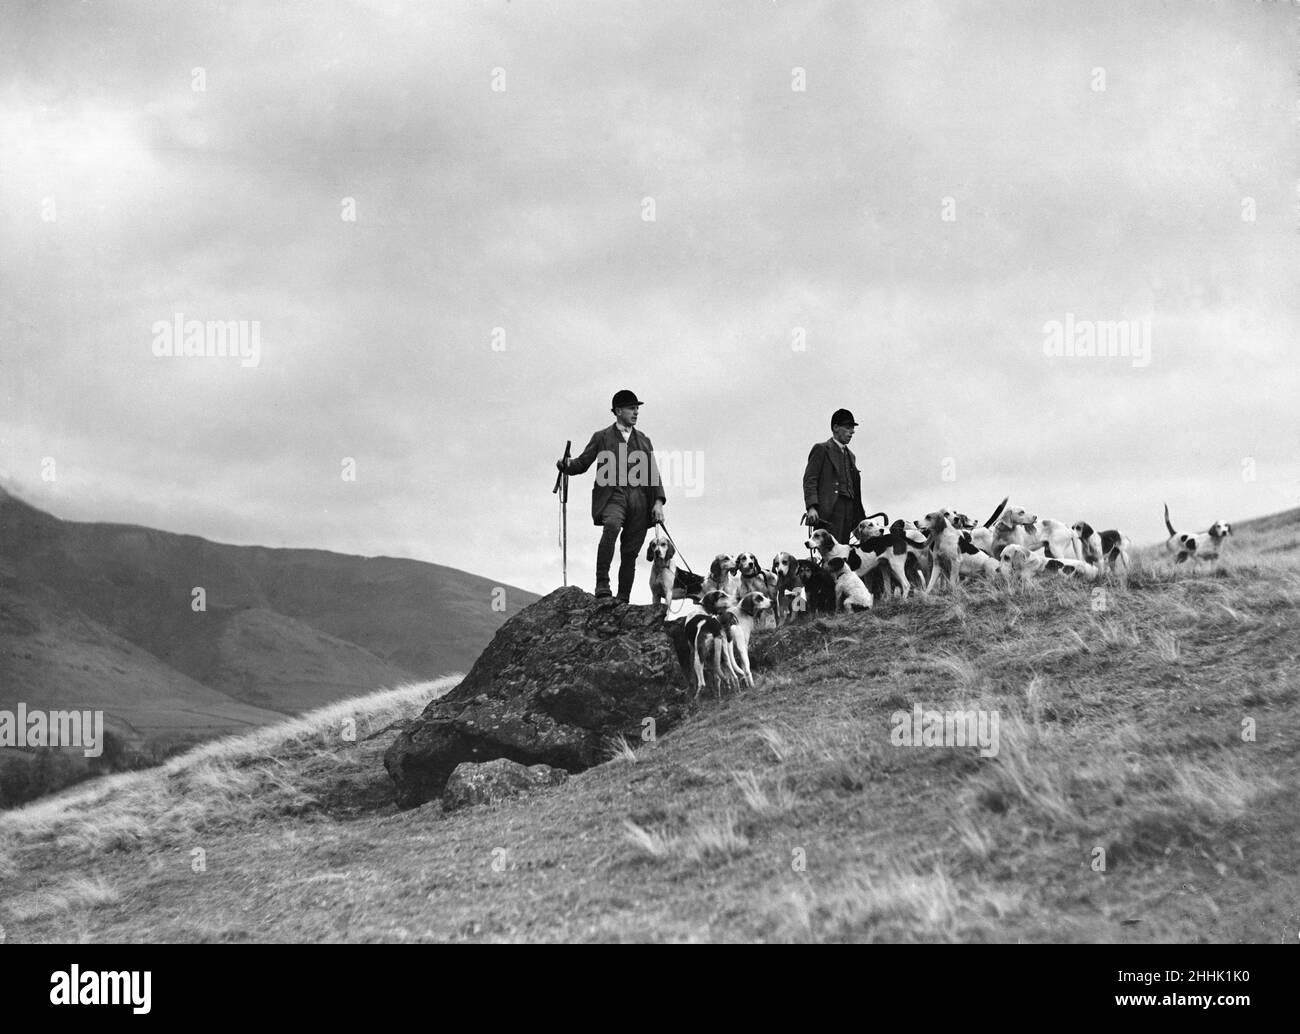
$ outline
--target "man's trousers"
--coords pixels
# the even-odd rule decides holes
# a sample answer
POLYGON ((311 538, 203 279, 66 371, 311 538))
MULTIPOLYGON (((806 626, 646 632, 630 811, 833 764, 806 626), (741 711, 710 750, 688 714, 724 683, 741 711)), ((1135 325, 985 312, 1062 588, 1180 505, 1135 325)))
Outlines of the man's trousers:
POLYGON ((617 539, 621 538, 617 597, 625 602, 629 599, 640 553, 649 529, 649 511, 645 491, 638 488, 617 488, 603 511, 603 529, 596 557, 596 593, 610 590, 609 575, 617 539))

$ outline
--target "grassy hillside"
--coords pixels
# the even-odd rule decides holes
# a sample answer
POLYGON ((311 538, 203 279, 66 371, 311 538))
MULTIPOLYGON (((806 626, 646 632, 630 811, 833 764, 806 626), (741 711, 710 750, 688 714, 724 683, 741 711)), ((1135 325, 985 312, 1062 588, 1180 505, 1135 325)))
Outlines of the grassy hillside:
POLYGON ((1300 513, 1239 526, 1232 550, 1217 570, 1174 568, 1156 554, 1141 555, 1126 587, 1037 582, 1013 592, 979 586, 762 635, 756 640, 757 690, 704 704, 684 728, 654 743, 611 748, 611 761, 531 799, 443 815, 438 804, 397 813, 380 758, 401 724, 446 682, 348 702, 298 724, 208 746, 157 771, 112 778, 0 817, 0 919, 10 940, 753 940, 1294 941, 1300 926, 1300 676, 1300 513), (999 752, 985 759, 973 748, 903 748, 890 743, 890 714, 923 708, 982 708, 1000 715, 999 752), (342 739, 345 718, 356 715, 356 739, 342 739))
POLYGON ((495 583, 465 572, 411 560, 346 556, 323 551, 231 546, 142 527, 60 521, 0 490, 0 708, 22 701, 33 707, 101 708, 140 737, 156 733, 202 737, 258 725, 358 694, 371 687, 432 677, 466 667, 507 617, 537 597, 507 586, 502 609, 493 609, 495 583), (194 587, 204 589, 206 608, 197 612, 191 605, 194 587))

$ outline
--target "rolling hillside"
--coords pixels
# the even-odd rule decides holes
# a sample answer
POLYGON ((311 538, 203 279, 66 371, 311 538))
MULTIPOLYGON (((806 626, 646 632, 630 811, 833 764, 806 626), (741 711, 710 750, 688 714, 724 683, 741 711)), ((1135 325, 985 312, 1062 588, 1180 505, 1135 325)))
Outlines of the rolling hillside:
POLYGON ((945 592, 755 636, 756 690, 702 703, 683 727, 653 743, 611 744, 611 760, 529 798, 444 814, 438 802, 399 813, 381 758, 398 730, 453 679, 341 703, 294 723, 203 747, 155 771, 113 777, 0 817, 0 919, 11 941, 933 941, 1294 943, 1300 919, 1300 511, 1241 525, 1221 567, 1174 567, 1156 548, 1139 555, 1132 577, 1098 597, 1089 585, 1047 580, 1016 589, 971 585, 960 599, 945 592), (987 758, 973 748, 908 749, 891 743, 891 715, 917 706, 995 710, 1001 717, 999 750, 987 758), (356 719, 356 739, 339 737, 342 718, 356 719))
POLYGON ((24 701, 29 706, 104 709, 109 724, 137 744, 156 736, 183 742, 258 726, 381 686, 437 676, 467 666, 503 620, 537 596, 507 586, 505 612, 492 610, 494 583, 466 572, 412 560, 347 556, 323 551, 233 546, 137 526, 61 521, 0 490, 0 708, 24 701), (197 613, 190 604, 195 586, 206 592, 206 610, 197 613))

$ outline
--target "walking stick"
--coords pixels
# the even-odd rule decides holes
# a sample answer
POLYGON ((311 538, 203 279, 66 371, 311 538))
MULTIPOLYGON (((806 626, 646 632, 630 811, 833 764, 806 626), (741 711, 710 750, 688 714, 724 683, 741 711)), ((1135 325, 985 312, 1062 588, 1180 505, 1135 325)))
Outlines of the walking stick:
MULTIPOLYGON (((553 494, 559 494, 560 512, 560 542, 562 549, 562 567, 563 585, 567 587, 567 507, 569 476, 567 470, 558 471, 553 494)), ((566 468, 570 457, 572 440, 566 442, 563 458, 566 468)))

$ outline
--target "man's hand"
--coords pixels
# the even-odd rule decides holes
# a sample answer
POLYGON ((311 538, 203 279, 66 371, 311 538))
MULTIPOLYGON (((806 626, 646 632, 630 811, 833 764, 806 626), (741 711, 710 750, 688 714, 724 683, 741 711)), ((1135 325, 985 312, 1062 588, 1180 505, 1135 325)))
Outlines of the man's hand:
POLYGON ((557 469, 563 473, 567 473, 566 461, 564 459, 556 460, 556 465, 557 469))
POLYGON ((662 524, 664 515, 662 502, 656 501, 653 505, 651 511, 651 520, 652 524, 662 524))
POLYGON ((814 506, 809 506, 804 519, 805 524, 811 527, 815 525, 819 519, 818 509, 814 506))

